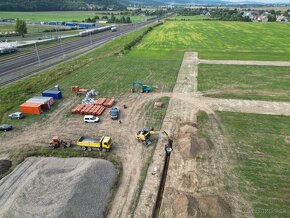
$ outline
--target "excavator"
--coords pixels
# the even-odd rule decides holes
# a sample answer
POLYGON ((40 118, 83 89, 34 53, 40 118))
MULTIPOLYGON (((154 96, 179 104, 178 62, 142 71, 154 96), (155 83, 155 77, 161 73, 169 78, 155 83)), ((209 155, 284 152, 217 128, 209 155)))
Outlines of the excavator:
MULTIPOLYGON (((151 128, 144 128, 144 129, 137 132, 135 136, 135 137, 138 141, 143 143, 143 144, 147 146, 151 144, 152 142, 152 140, 150 139, 152 135, 155 135, 160 133, 160 131, 154 131, 154 129, 153 128, 149 129, 151 128)), ((166 133, 164 130, 162 133, 164 132, 166 133)))
POLYGON ((154 131, 154 129, 153 128, 149 129, 150 128, 144 128, 144 129, 137 132, 135 138, 139 141, 143 143, 143 144, 147 146, 151 144, 152 142, 151 138, 150 140, 151 135, 153 135, 161 133, 165 134, 167 138, 168 142, 165 146, 165 150, 166 156, 170 156, 173 150, 172 146, 173 142, 172 138, 170 137, 166 131, 154 131))
POLYGON ((142 93, 146 92, 144 93, 148 93, 152 91, 153 91, 154 88, 158 88, 157 87, 153 87, 149 86, 137 81, 136 81, 132 83, 132 87, 131 91, 134 93, 136 90, 136 86, 141 86, 141 91, 142 93))

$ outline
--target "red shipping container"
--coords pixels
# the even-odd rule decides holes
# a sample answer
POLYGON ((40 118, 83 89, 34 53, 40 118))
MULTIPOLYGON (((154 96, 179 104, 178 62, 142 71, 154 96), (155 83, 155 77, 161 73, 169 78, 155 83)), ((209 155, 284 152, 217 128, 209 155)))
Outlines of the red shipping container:
POLYGON ((20 107, 19 106, 21 112, 25 114, 40 114, 42 113, 42 109, 41 108, 42 104, 38 103, 26 103, 28 102, 21 104, 20 107))

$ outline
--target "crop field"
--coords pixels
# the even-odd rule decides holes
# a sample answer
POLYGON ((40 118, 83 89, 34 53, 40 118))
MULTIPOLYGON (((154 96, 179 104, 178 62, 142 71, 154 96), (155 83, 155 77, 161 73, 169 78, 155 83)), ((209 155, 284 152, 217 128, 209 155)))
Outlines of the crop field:
POLYGON ((241 191, 253 205, 253 213, 255 217, 290 217, 290 192, 290 175, 289 171, 290 165, 290 157, 289 142, 285 142, 285 137, 290 135, 290 117, 251 114, 218 112, 218 114, 231 140, 235 144, 236 157, 235 172, 239 179, 239 186, 241 191))
POLYGON ((199 57, 205 59, 244 60, 290 60, 290 33, 288 24, 274 23, 247 23, 243 22, 197 21, 193 22, 187 21, 167 21, 165 24, 157 28, 154 32, 149 34, 144 42, 139 47, 140 49, 165 50, 173 50, 177 51, 194 50, 199 52, 199 57))
POLYGON ((268 100, 289 101, 290 91, 290 72, 289 67, 267 66, 254 66, 232 65, 211 65, 201 64, 199 67, 198 86, 198 90, 204 92, 208 95, 213 97, 232 98, 249 99, 268 100))
MULTIPOLYGON (((121 16, 113 12, 109 12, 105 14, 101 13, 102 12, 86 11, 55 11, 51 12, 32 12, 34 13, 28 12, 0 12, 0 17, 3 18, 18 18, 26 20, 28 22, 55 21, 76 22, 80 22, 88 18, 92 18, 97 15, 100 17, 105 16, 111 16, 107 14, 114 13, 117 19, 121 16)), ((137 16, 130 16, 132 22, 138 22, 151 17, 137 16)))

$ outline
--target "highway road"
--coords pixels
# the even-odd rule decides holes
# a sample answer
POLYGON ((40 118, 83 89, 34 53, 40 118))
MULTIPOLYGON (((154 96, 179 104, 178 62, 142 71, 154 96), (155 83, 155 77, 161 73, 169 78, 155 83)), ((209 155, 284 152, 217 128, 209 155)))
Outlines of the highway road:
POLYGON ((151 20, 146 22, 131 24, 120 26, 116 32, 107 31, 89 36, 81 37, 75 37, 68 40, 60 40, 53 43, 48 44, 31 46, 26 48, 20 48, 18 52, 12 54, 4 55, 0 55, 0 88, 8 84, 20 79, 36 73, 55 65, 68 60, 85 53, 111 40, 148 24, 155 20, 151 20))

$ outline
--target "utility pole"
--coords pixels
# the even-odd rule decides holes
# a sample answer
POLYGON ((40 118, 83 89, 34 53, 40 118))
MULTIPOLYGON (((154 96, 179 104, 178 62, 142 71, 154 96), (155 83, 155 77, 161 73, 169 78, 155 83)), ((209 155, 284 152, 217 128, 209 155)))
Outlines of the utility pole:
POLYGON ((38 64, 40 67, 40 58, 37 45, 35 41, 35 48, 38 60, 38 64))
POLYGON ((58 28, 59 28, 58 25, 58 23, 56 23, 57 25, 57 37, 61 50, 63 58, 64 58, 65 55, 64 54, 62 43, 61 39, 61 35, 58 33, 60 32, 58 28))
POLYGON ((92 37, 92 32, 90 32, 90 40, 91 46, 93 46, 92 37))

